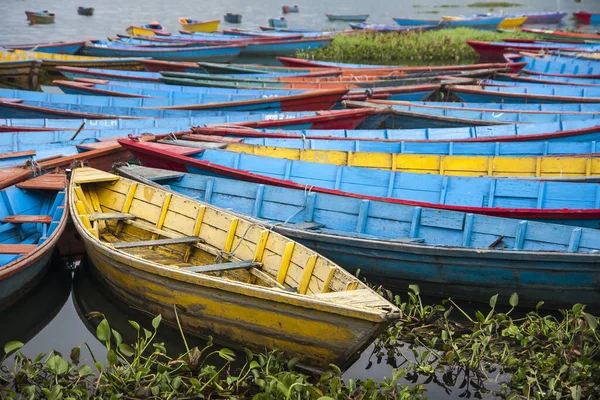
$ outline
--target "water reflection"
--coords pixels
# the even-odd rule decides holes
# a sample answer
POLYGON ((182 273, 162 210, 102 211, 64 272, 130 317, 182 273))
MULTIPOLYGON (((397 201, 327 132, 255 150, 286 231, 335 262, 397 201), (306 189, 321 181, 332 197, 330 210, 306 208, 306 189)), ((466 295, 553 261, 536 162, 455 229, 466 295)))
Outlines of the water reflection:
POLYGON ((62 308, 69 297, 71 289, 71 273, 60 260, 55 253, 48 272, 38 285, 32 289, 26 296, 8 309, 0 313, 0 319, 2 326, 0 330, 0 349, 9 341, 20 341, 27 344, 54 319, 62 308))

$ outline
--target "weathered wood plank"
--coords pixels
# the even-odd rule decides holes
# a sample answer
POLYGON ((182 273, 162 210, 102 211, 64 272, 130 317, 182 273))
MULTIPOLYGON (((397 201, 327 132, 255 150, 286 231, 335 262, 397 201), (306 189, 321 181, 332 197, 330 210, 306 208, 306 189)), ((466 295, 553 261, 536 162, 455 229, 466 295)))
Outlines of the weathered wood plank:
POLYGON ((8 159, 22 157, 31 156, 35 156, 37 151, 33 150, 27 150, 29 151, 14 152, 0 153, 0 159, 8 159))
POLYGON ((191 244, 200 242, 203 239, 196 237, 183 237, 179 238, 159 239, 154 240, 150 240, 134 242, 128 242, 114 243, 113 246, 118 249, 127 248, 139 247, 154 246, 159 246, 179 244, 191 244))
POLYGON ((0 254, 26 254, 31 252, 35 250, 39 246, 32 244, 0 244, 0 254))
POLYGON ((211 272, 219 272, 238 269, 244 269, 260 267, 262 265, 256 262, 250 261, 240 261, 238 262, 233 262, 201 266, 182 267, 185 271, 192 272, 204 273, 211 272))
POLYGON ((89 217, 90 221, 94 221, 115 220, 128 220, 136 218, 135 215, 127 213, 97 213, 93 214, 90 214, 89 217))
POLYGON ((11 215, 2 219, 2 223, 22 224, 27 223, 41 223, 48 224, 52 222, 52 217, 48 215, 11 215))

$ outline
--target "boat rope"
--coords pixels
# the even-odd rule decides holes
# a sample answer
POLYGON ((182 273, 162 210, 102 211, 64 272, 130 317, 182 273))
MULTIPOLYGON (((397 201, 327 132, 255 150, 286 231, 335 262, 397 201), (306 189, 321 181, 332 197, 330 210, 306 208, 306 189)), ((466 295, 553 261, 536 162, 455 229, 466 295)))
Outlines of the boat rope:
POLYGON ((40 165, 35 159, 31 158, 28 163, 31 169, 31 175, 35 177, 36 176, 41 175, 42 171, 42 169, 40 165))
POLYGON ((504 115, 504 113, 497 113, 499 114, 494 113, 492 114, 493 118, 498 118, 504 115))
POLYGON ((236 251, 241 244, 244 240, 246 236, 249 231, 254 225, 251 223, 249 223, 247 228, 243 235, 241 237, 237 244, 228 252, 227 252, 223 250, 219 250, 217 251, 217 255, 214 260, 215 264, 219 263, 223 260, 231 259, 234 255, 236 251))
POLYGON ((289 223, 290 220, 292 219, 301 212, 305 210, 307 207, 308 196, 310 195, 314 186, 305 185, 304 190, 304 200, 303 205, 286 219, 285 221, 281 222, 277 222, 267 225, 268 230, 271 231, 277 226, 284 226, 289 223))

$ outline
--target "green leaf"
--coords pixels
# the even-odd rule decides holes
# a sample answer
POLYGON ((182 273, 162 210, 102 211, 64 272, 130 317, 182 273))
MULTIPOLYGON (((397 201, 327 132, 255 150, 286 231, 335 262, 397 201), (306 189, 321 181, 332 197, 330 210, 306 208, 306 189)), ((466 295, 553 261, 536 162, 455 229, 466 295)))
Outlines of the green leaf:
POLYGON ((12 341, 5 344, 4 349, 5 354, 8 354, 18 350, 24 346, 24 343, 23 343, 19 341, 12 341))
POLYGON ((129 323, 137 330, 135 331, 139 331, 140 329, 140 325, 136 322, 132 320, 129 320, 129 323))
POLYGON ((172 387, 176 390, 181 386, 182 382, 182 381, 181 377, 177 376, 171 382, 172 387))
POLYGON ((144 328, 143 331, 144 329, 144 334, 147 339, 151 337, 152 336, 152 332, 151 332, 148 330, 144 328))
POLYGON ((260 368, 261 367, 259 363, 258 362, 253 360, 254 361, 251 361, 250 365, 250 369, 260 368))
POLYGON ((409 289, 416 295, 419 295, 420 291, 420 289, 418 285, 411 284, 413 285, 409 285, 409 289))
POLYGON ((293 369, 295 365, 299 362, 299 359, 297 357, 290 359, 288 362, 288 369, 291 370, 293 369))
POLYGON ((124 355, 128 357, 132 357, 134 355, 134 351, 132 347, 130 345, 123 343, 122 343, 118 345, 118 347, 119 351, 124 355))
POLYGON ((244 348, 244 350, 246 357, 248 361, 253 359, 254 355, 252 351, 247 348, 244 348))
POLYGON ((102 372, 103 370, 103 365, 99 362, 94 362, 95 367, 97 368, 99 372, 102 372))
POLYGON ((234 360, 235 356, 235 353, 231 350, 226 348, 222 348, 218 353, 220 357, 228 361, 230 361, 234 360))
POLYGON ((519 302, 519 297, 517 293, 514 293, 510 296, 509 303, 512 307, 517 307, 517 306, 519 302))
POLYGON ((83 377, 88 376, 93 374, 92 369, 87 365, 83 365, 79 368, 78 373, 80 377, 83 377))
POLYGON ((158 329, 159 326, 162 319, 162 317, 159 313, 152 321, 152 325, 154 329, 158 329))
POLYGON ((489 304, 492 309, 494 309, 496 305, 498 297, 498 293, 490 298, 489 304))
POLYGON ((117 364, 118 363, 118 359, 114 351, 113 350, 109 350, 107 353, 107 358, 109 366, 113 366, 117 364))
POLYGON ((598 319, 594 316, 588 313, 583 312, 584 316, 591 330, 596 330, 596 329, 598 325, 598 319))
POLYGON ((542 301, 539 301, 536 306, 535 309, 536 307, 536 312, 539 312, 539 310, 543 305, 546 302, 542 301))
POLYGON ((111 329, 112 333, 113 337, 114 336, 116 344, 118 345, 122 343, 122 338, 119 332, 113 329, 111 329))
POLYGON ((70 355, 71 362, 76 365, 80 364, 79 363, 80 357, 80 347, 76 347, 72 349, 70 355))
POLYGON ((108 321, 104 318, 100 323, 96 329, 96 335, 99 340, 106 342, 110 341, 111 337, 111 330, 108 321))

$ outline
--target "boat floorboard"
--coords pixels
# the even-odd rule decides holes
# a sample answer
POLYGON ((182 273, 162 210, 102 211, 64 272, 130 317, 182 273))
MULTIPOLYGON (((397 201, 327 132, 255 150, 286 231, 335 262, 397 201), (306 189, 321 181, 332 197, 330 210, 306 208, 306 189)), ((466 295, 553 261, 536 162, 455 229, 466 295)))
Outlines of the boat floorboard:
POLYGON ((24 189, 51 190, 59 191, 65 188, 66 182, 66 178, 64 174, 46 174, 28 180, 17 184, 17 187, 24 189))

